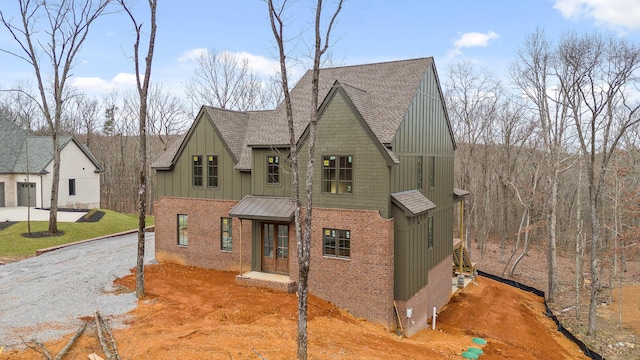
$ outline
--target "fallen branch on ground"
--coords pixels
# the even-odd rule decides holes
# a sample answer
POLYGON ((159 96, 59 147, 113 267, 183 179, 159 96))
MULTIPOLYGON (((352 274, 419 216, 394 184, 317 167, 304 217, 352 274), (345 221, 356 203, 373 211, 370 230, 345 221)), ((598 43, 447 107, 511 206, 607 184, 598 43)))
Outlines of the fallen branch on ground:
POLYGON ((115 341, 113 335, 109 326, 105 319, 101 315, 97 309, 95 312, 95 321, 98 335, 103 351, 105 355, 108 360, 118 360, 120 359, 115 341))
POLYGON ((29 342, 25 342, 23 339, 23 343, 29 348, 39 353, 48 360, 61 360, 71 348, 75 342, 82 334, 85 330, 87 326, 87 322, 83 322, 79 329, 78 329, 74 335, 54 358, 46 347, 40 342, 34 339, 29 342))

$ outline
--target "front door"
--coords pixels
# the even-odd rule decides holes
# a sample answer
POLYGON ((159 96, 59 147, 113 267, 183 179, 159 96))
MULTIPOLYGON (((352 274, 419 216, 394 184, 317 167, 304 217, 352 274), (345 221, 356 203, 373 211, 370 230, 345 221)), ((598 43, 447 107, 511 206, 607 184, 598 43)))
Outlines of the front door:
POLYGON ((267 223, 262 223, 262 271, 266 272, 275 273, 288 274, 288 239, 289 227, 287 224, 267 223))

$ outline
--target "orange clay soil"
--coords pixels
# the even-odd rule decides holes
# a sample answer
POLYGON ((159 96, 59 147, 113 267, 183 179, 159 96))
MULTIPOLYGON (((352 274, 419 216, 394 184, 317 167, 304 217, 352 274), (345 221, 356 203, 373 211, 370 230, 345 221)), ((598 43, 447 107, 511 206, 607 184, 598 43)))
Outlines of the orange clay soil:
MULTIPOLYGON (((124 316, 126 327, 113 330, 121 357, 125 359, 292 359, 296 357, 297 313, 297 295, 254 288, 240 287, 235 284, 235 273, 166 264, 147 266, 145 274, 147 298, 143 299, 135 310, 124 316)), ((554 323, 543 315, 544 309, 541 299, 533 295, 485 278, 478 278, 477 285, 472 284, 458 293, 438 316, 437 331, 426 329, 409 339, 400 337, 380 326, 357 318, 325 301, 310 296, 308 330, 310 359, 462 359, 461 355, 469 346, 482 347, 485 353, 479 359, 587 359, 576 346, 556 331, 554 323), (488 345, 474 345, 472 337, 482 337, 488 341, 488 345)), ((86 359, 91 352, 103 355, 93 327, 89 328, 64 359, 86 359)), ((39 359, 38 354, 30 350, 0 354, 0 359, 39 359)), ((56 354, 71 336, 47 343, 46 347, 56 354)), ((130 289, 134 287, 135 279, 132 274, 115 282, 130 289)))

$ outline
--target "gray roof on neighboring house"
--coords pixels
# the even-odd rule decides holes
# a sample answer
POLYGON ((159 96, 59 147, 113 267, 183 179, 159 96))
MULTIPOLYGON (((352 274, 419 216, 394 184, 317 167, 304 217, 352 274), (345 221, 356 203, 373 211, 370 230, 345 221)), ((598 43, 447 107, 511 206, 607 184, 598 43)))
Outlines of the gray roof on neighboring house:
MULTIPOLYGON (((427 70, 433 65, 433 57, 408 60, 321 69, 319 81, 319 100, 321 104, 334 86, 341 86, 374 135, 381 144, 386 145, 391 143, 427 70)), ((251 170, 251 147, 288 147, 289 137, 285 105, 282 101, 275 110, 244 112, 221 109, 205 106, 200 110, 207 113, 236 161, 236 170, 251 170)), ((308 125, 311 114, 310 101, 312 72, 308 70, 291 91, 295 139, 299 140, 308 125)), ((170 169, 184 145, 178 147, 169 149, 172 153, 164 155, 153 164, 154 168, 170 169)), ((390 158, 397 161, 394 155, 387 149, 390 158)), ((183 141, 188 141, 192 128, 183 141)))
POLYGON ((25 132, 17 125, 11 121, 0 118, 0 173, 13 173, 17 158, 16 154, 20 153, 23 144, 27 136, 25 132))
POLYGON ((407 217, 413 217, 434 209, 436 208, 436 205, 425 196, 419 190, 409 190, 391 194, 392 202, 403 210, 407 217))
MULTIPOLYGON (((28 135, 26 131, 21 128, 10 120, 0 118, 0 173, 10 174, 17 173, 35 173, 42 174, 46 173, 46 168, 53 160, 53 147, 52 138, 48 136, 38 136, 28 135)), ((86 146, 80 143, 73 136, 63 136, 59 138, 59 145, 62 150, 69 142, 73 141, 94 164, 97 172, 103 171, 95 158, 86 146)))

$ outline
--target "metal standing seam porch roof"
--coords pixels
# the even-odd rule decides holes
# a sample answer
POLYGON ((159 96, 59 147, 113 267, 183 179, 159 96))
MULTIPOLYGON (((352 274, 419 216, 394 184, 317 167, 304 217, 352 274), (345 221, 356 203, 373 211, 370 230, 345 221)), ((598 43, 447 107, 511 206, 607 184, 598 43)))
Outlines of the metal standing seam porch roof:
POLYGON ((406 191, 391 193, 392 202, 405 212, 406 217, 414 217, 436 208, 436 205, 419 191, 417 190, 410 190, 406 191))
POLYGON ((293 199, 289 197, 265 196, 259 196, 247 195, 235 206, 230 211, 228 215, 242 219, 275 221, 288 222, 292 221, 295 209, 295 205, 293 199))

